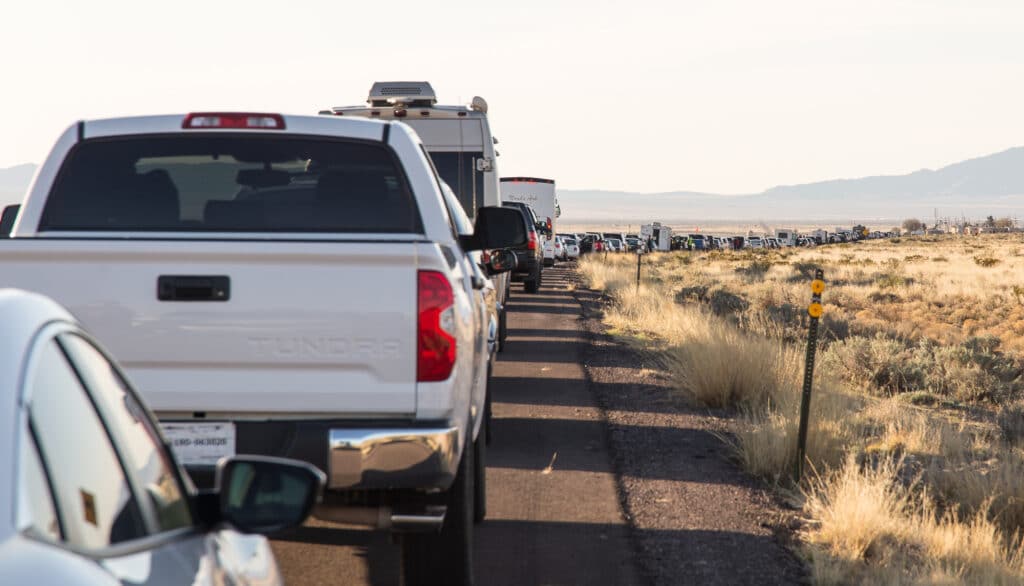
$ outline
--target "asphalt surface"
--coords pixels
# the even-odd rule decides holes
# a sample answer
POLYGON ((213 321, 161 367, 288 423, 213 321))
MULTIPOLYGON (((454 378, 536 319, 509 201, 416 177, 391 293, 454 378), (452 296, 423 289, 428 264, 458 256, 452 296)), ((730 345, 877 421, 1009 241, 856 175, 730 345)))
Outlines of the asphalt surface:
MULTIPOLYGON (((475 570, 478 585, 641 584, 609 454, 607 429, 588 385, 581 361, 587 341, 578 324, 582 310, 569 288, 573 273, 564 266, 545 270, 544 287, 532 296, 515 284, 509 308, 509 339, 495 368, 493 382, 493 441, 487 454, 488 519, 475 529, 475 570)), ((399 550, 386 533, 346 528, 313 520, 305 526, 272 542, 275 553, 288 584, 398 584, 399 550)))

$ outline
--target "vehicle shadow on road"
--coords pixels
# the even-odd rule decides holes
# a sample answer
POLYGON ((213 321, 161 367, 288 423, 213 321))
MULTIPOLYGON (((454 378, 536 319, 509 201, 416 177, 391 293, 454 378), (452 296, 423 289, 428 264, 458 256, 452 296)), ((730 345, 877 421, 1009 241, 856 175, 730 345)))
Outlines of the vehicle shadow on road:
POLYGON ((509 327, 508 332, 509 336, 529 338, 540 337, 563 338, 578 341, 580 334, 577 329, 568 330, 550 329, 517 328, 509 327))
MULTIPOLYGON (((340 546, 346 548, 355 558, 361 558, 366 570, 370 585, 399 585, 400 550, 398 545, 391 542, 389 534, 383 531, 360 530, 318 525, 306 525, 273 536, 274 541, 333 547, 340 546)), ((353 582, 352 578, 335 575, 322 575, 312 563, 306 566, 306 571, 300 576, 286 576, 287 583, 308 585, 321 584, 337 584, 353 582)), ((345 550, 337 549, 338 556, 345 550)))
POLYGON ((579 305, 569 300, 564 303, 532 303, 516 301, 512 301, 507 310, 511 313, 544 313, 549 314, 572 315, 579 314, 579 305))
MULTIPOLYGON (((578 584, 611 585, 630 584, 628 568, 622 567, 619 574, 594 557, 605 542, 628 530, 625 525, 587 523, 495 520, 484 523, 478 530, 475 568, 478 583, 494 586, 537 584, 578 584), (510 559, 505 552, 508 548, 528 553, 518 559, 510 559)), ((781 580, 765 575, 756 560, 724 560, 712 553, 716 551, 761 551, 773 537, 714 530, 634 530, 635 536, 660 549, 663 555, 686 560, 672 565, 681 572, 674 576, 643 576, 643 583, 736 585, 751 584, 792 584, 791 577, 781 580)))
MULTIPOLYGON (((535 377, 495 377, 491 380, 496 402, 521 405, 538 405, 564 407, 593 407, 593 400, 575 393, 563 393, 564 387, 578 383, 572 379, 535 377)), ((680 412, 677 399, 666 398, 663 387, 650 386, 635 392, 646 392, 653 396, 652 400, 620 405, 616 408, 640 412, 675 413, 680 412)), ((620 391, 622 386, 612 383, 592 382, 590 388, 602 393, 620 391)))
POLYGON ((617 436, 632 442, 641 438, 661 446, 672 446, 669 450, 652 451, 645 454, 646 461, 642 467, 628 466, 626 472, 633 476, 654 479, 701 483, 725 484, 737 482, 736 475, 715 473, 707 467, 695 467, 690 463, 711 458, 723 458, 726 448, 719 438, 704 430, 685 428, 621 425, 600 420, 552 419, 501 417, 492 422, 495 441, 516 441, 520 448, 513 451, 492 451, 488 463, 488 467, 521 469, 541 471, 548 469, 605 473, 609 472, 607 460, 592 455, 603 447, 597 441, 587 446, 580 438, 603 439, 606 425, 614 440, 617 436), (550 451, 545 446, 563 446, 553 464, 550 451))
POLYGON ((579 353, 577 349, 580 340, 557 341, 541 340, 524 340, 509 338, 507 350, 499 355, 499 360, 504 362, 561 363, 577 363, 579 359, 579 353))

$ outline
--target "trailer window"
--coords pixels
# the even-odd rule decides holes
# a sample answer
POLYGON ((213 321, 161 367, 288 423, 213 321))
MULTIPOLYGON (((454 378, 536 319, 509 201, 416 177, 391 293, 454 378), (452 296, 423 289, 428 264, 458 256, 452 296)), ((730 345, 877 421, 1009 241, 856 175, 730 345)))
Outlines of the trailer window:
POLYGON ((96 139, 82 143, 68 156, 48 200, 40 226, 41 231, 141 231, 383 233, 422 233, 419 214, 399 162, 384 144, 317 138, 197 133, 186 135, 96 139))

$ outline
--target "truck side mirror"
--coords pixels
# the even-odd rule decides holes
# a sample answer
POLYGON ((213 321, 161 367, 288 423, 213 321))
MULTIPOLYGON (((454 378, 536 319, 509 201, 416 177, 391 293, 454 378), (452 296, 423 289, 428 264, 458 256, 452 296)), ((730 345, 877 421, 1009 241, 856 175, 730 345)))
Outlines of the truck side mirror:
POLYGON ((499 274, 513 269, 517 262, 516 254, 510 250, 495 250, 490 253, 490 257, 486 266, 489 275, 499 274))
POLYGON ((469 243, 468 250, 491 250, 524 246, 527 242, 526 226, 523 220, 522 212, 518 209, 501 207, 488 207, 478 208, 472 241, 469 243))

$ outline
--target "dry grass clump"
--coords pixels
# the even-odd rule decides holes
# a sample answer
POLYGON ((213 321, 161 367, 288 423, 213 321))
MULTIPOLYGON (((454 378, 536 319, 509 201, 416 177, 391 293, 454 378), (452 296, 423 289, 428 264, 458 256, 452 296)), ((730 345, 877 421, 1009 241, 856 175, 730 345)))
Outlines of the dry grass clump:
MULTIPOLYGON (((732 442, 738 458, 747 471, 777 486, 792 487, 792 472, 796 465, 799 417, 800 387, 795 385, 784 389, 775 402, 766 409, 741 411, 739 423, 734 431, 732 442)), ((833 387, 820 383, 813 388, 808 432, 806 457, 812 466, 825 470, 840 465, 851 443, 857 441, 858 427, 849 423, 850 413, 856 413, 863 405, 862 399, 833 387)))
POLYGON ((845 465, 814 480, 809 488, 805 509, 814 521, 803 535, 815 582, 821 584, 1018 584, 1024 581, 1024 556, 982 512, 966 517, 941 512, 926 491, 908 488, 899 477, 899 462, 886 461, 874 467, 861 467, 851 457, 845 465))
POLYGON ((1018 400, 1001 406, 997 415, 997 424, 1002 436, 1003 440, 1012 445, 1021 445, 1024 440, 1024 401, 1018 400))
POLYGON ((801 487, 808 524, 802 536, 816 583, 957 583, 980 584, 1024 583, 1024 357, 1024 285, 1016 280, 1024 267, 1024 258, 1000 253, 1008 243, 996 239, 966 246, 957 240, 932 238, 835 246, 806 251, 647 255, 644 259, 642 287, 635 289, 635 257, 590 257, 580 263, 585 282, 608 293, 607 323, 660 357, 678 389, 702 405, 737 409, 738 419, 730 440, 743 467, 774 484, 792 488, 809 282, 817 268, 824 268, 827 282, 808 442, 809 467, 821 474, 801 487))
POLYGON ((725 320, 703 313, 694 316, 691 322, 696 326, 685 336, 679 336, 673 345, 665 351, 665 361, 677 387, 689 393, 702 404, 712 407, 740 407, 750 409, 763 408, 782 394, 782 389, 799 384, 794 373, 799 371, 800 356, 797 352, 775 341, 745 333, 725 320))

